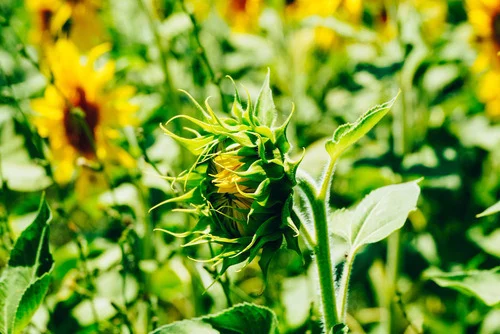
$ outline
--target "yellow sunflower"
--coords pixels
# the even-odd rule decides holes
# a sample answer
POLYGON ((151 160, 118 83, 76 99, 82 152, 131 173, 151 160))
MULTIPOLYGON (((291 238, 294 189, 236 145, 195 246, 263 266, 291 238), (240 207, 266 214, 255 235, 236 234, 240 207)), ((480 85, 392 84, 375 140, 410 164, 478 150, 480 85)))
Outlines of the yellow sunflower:
POLYGON ((62 27, 68 18, 63 11, 60 10, 64 3, 60 0, 26 0, 25 2, 27 10, 28 10, 32 18, 32 28, 30 32, 30 38, 31 42, 37 45, 42 45, 47 43, 51 43, 62 27))
MULTIPOLYGON (((295 0, 291 1, 286 1, 285 16, 287 20, 298 22, 306 18, 314 16, 326 17, 333 16, 347 22, 357 24, 361 21, 362 7, 362 0, 319 0, 315 1, 303 0, 295 0)), ((333 30, 325 27, 317 27, 314 32, 315 36, 315 41, 318 46, 323 49, 328 49, 337 43, 339 39, 333 30)))
POLYGON ((413 5, 422 16, 422 25, 423 37, 429 41, 434 41, 441 35, 444 30, 446 21, 448 7, 446 1, 426 0, 411 0, 413 5))
POLYGON ((206 19, 211 9, 215 8, 220 16, 226 21, 231 28, 232 31, 239 32, 252 32, 258 29, 258 25, 259 17, 264 7, 264 0, 187 0, 186 3, 197 19, 202 21, 206 19))
POLYGON ((133 115, 137 108, 128 102, 135 90, 129 86, 125 86, 113 89, 108 89, 108 85, 113 78, 115 67, 114 62, 108 61, 97 69, 96 60, 111 48, 108 44, 102 44, 92 49, 84 61, 75 45, 67 40, 59 40, 54 45, 47 48, 47 64, 55 81, 46 88, 44 97, 31 101, 32 109, 39 114, 35 119, 35 124, 41 136, 49 139, 56 181, 62 184, 69 182, 74 174, 77 160, 86 161, 91 164, 101 162, 105 165, 120 165, 126 167, 131 167, 135 164, 133 160, 123 149, 113 146, 112 142, 119 137, 119 128, 133 123, 133 115))
POLYGON ((487 72, 481 79, 479 85, 479 90, 478 94, 480 100, 486 104, 486 111, 489 116, 496 119, 500 119, 500 69, 495 69, 487 72))
POLYGON ((104 31, 98 15, 100 7, 100 0, 25 0, 26 7, 32 16, 33 25, 30 34, 30 38, 33 44, 43 46, 52 44, 57 39, 62 36, 67 38, 74 42, 79 49, 88 50, 102 41, 104 31))
POLYGON ((500 60, 497 53, 500 51, 500 0, 467 0, 466 3, 469 21, 473 27, 480 49, 480 53, 474 65, 474 70, 478 71, 482 71, 490 67, 500 68, 500 60))
POLYGON ((498 54, 500 51, 500 0, 469 0, 466 2, 469 21, 473 27, 479 49, 479 54, 473 66, 473 70, 477 72, 485 72, 483 76, 479 79, 479 86, 478 97, 486 106, 486 111, 492 118, 500 118, 500 58, 498 54))
POLYGON ((379 39, 383 42, 387 42, 393 40, 397 35, 397 28, 394 20, 392 20, 389 13, 390 11, 387 5, 387 1, 379 0, 373 1, 365 1, 364 4, 365 9, 369 12, 372 18, 373 25, 371 28, 376 32, 379 39))
POLYGON ((238 32, 251 32, 256 30, 258 26, 258 21, 264 5, 262 0, 231 0, 227 1, 218 1, 217 6, 218 9, 221 14, 228 23, 233 31, 238 32))

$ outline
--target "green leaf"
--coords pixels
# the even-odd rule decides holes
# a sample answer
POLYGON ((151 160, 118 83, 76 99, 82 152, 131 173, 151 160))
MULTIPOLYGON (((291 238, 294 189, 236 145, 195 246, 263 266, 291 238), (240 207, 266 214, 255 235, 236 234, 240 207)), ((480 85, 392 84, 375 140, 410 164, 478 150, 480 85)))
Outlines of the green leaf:
POLYGON ((490 270, 479 270, 447 273, 437 272, 424 274, 425 278, 432 280, 440 286, 454 289, 462 293, 473 296, 481 300, 490 307, 500 303, 500 289, 498 288, 500 285, 500 265, 490 270))
POLYGON ((19 333, 29 322, 36 310, 42 302, 50 282, 50 276, 53 266, 53 260, 49 250, 49 230, 48 223, 51 218, 50 210, 43 197, 38 212, 32 224, 22 232, 11 252, 8 264, 0 278, 0 333, 19 333))
POLYGON ((329 334, 344 334, 348 333, 349 329, 347 325, 340 323, 338 325, 337 323, 334 327, 333 326, 329 332, 329 334))
POLYGON ((278 328, 276 315, 269 309, 265 307, 247 303, 243 303, 216 314, 193 319, 180 321, 167 325, 161 327, 150 333, 153 334, 162 334, 177 333, 175 334, 205 333, 209 334, 224 333, 273 334, 278 333, 278 328))
POLYGON ((500 212, 500 201, 496 203, 488 208, 484 211, 477 215, 475 216, 478 218, 495 214, 496 213, 500 212))
POLYGON ((353 123, 347 123, 340 126, 335 131, 331 140, 327 141, 326 145, 326 149, 332 159, 336 160, 342 153, 346 149, 350 147, 370 131, 388 112, 397 98, 399 94, 391 100, 383 104, 375 106, 369 110, 357 120, 353 123))
POLYGON ((346 241, 349 245, 351 254, 354 254, 364 245, 377 242, 387 237, 396 230, 403 226, 409 213, 415 209, 420 192, 418 180, 405 183, 383 187, 373 191, 368 195, 355 207, 351 209, 344 209, 335 211, 331 217, 332 232, 346 241))
POLYGON ((467 234, 469 238, 473 241, 487 253, 500 258, 500 228, 496 229, 489 234, 485 236, 483 229, 478 226, 469 230, 467 234))
POLYGON ((269 68, 262 87, 257 100, 255 107, 255 115, 261 124, 266 126, 270 128, 274 122, 276 118, 276 111, 270 87, 270 71, 269 68))

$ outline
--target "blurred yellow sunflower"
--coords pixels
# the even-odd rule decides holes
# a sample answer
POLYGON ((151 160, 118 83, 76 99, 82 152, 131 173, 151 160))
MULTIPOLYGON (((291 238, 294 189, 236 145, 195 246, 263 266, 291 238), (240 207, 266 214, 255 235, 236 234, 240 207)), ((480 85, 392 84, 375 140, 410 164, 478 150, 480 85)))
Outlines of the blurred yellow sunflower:
POLYGON ((88 50, 102 41, 104 31, 98 15, 101 0, 25 0, 26 7, 32 16, 33 25, 30 34, 30 38, 32 43, 43 46, 52 44, 57 38, 63 36, 74 42, 79 49, 84 50, 88 50))
POLYGON ((259 17, 264 7, 264 0, 187 0, 186 2, 189 8, 198 20, 205 20, 211 9, 215 8, 219 14, 228 24, 233 31, 238 32, 252 32, 258 29, 259 17))
POLYGON ((133 115, 137 108, 128 102, 135 92, 134 88, 127 86, 111 89, 107 86, 113 78, 115 70, 115 64, 109 60, 97 69, 96 60, 111 48, 108 44, 103 44, 91 49, 84 62, 75 44, 67 40, 58 40, 54 45, 47 48, 46 53, 48 66, 54 78, 53 84, 48 85, 45 91, 44 97, 36 99, 31 102, 32 109, 39 114, 35 119, 35 124, 40 135, 49 139, 56 182, 63 184, 69 182, 74 174, 77 160, 81 159, 91 164, 101 162, 106 166, 119 165, 125 167, 133 167, 134 161, 125 151, 113 145, 112 141, 119 137, 119 128, 133 123, 133 115))
POLYGON ((500 51, 500 0, 467 0, 466 3, 469 21, 473 27, 480 48, 480 52, 473 68, 477 71, 482 71, 490 67, 500 68, 500 60, 497 53, 500 51))
MULTIPOLYGON (((286 19, 293 22, 297 22, 309 17, 316 16, 324 18, 333 16, 347 22, 357 24, 360 22, 362 14, 362 0, 319 0, 315 1, 303 0, 294 0, 290 1, 286 1, 285 12, 286 19)), ((316 27, 314 33, 315 41, 319 48, 327 49, 335 45, 340 40, 336 34, 332 29, 324 27, 316 27)))
POLYGON ((238 32, 251 32, 256 30, 258 26, 259 17, 263 9, 263 0, 232 0, 226 1, 217 1, 217 8, 221 14, 228 23, 233 31, 238 32))
POLYGON ((478 97, 486 106, 486 111, 492 118, 500 118, 500 59, 499 55, 500 49, 500 0, 467 0, 466 4, 467 8, 469 21, 473 27, 479 49, 479 54, 473 66, 473 70, 477 72, 485 72, 483 76, 479 79, 479 86, 478 97))
POLYGON ((422 30, 424 39, 425 39, 431 42, 434 41, 443 33, 445 26, 448 8, 447 1, 425 0, 412 0, 412 4, 417 10, 421 14, 422 20, 422 30))
POLYGON ((390 11, 387 6, 387 2, 382 0, 377 0, 373 1, 364 1, 364 6, 367 12, 369 12, 372 19, 372 29, 376 32, 379 39, 383 42, 387 42, 393 39, 397 36, 397 28, 395 24, 395 20, 392 20, 389 13, 390 11))
POLYGON ((496 119, 500 119, 500 69, 495 69, 487 72, 481 79, 479 85, 479 90, 478 94, 480 100, 486 104, 486 111, 489 116, 496 119))
POLYGON ((30 39, 33 44, 40 45, 52 42, 55 37, 61 29, 67 19, 68 19, 60 9, 63 5, 62 0, 26 0, 25 2, 27 10, 28 10, 32 18, 32 27, 30 33, 30 39))

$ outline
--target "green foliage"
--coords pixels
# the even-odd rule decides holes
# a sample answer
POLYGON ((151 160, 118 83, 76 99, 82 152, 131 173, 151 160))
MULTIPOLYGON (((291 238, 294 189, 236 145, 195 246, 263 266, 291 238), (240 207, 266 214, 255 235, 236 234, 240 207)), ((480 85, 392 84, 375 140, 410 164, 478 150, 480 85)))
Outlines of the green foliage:
MULTIPOLYGON (((58 1, 17 0, 0 3, 0 332, 87 333, 146 333, 166 324, 160 331, 198 333, 272 332, 291 333, 463 333, 498 334, 500 316, 497 301, 500 248, 497 202, 500 191, 500 134, 498 68, 493 45, 498 45, 498 36, 485 34, 479 23, 494 21, 500 5, 492 3, 485 12, 479 9, 480 0, 368 1, 245 1, 162 0, 58 1), (49 63, 50 46, 64 38, 77 45, 82 63, 92 48, 105 42, 111 49, 81 74, 68 69, 59 76, 49 63), (229 188, 233 176, 239 188, 222 201, 214 179, 226 170, 212 160, 223 150, 243 161, 243 166, 224 180, 229 188), (75 145, 93 137, 98 143, 103 135, 110 138, 95 157, 89 152, 74 152, 75 145), (44 215, 44 203, 37 214, 42 190, 54 216, 49 228, 34 217, 44 215), (79 125, 89 122, 85 137, 79 137, 65 112, 79 111, 79 125), (135 121, 106 111, 128 104, 135 121), (91 71, 100 69, 103 78, 114 72, 111 80, 92 80, 91 71), (383 102, 399 90, 399 96, 360 115, 360 110, 383 102), (64 94, 40 106, 35 99, 64 94), (59 173, 71 170, 65 183, 58 182, 59 173), (109 128, 103 123, 112 117, 121 120, 109 128), (132 96, 128 101, 116 101, 114 94, 132 96), (465 293, 437 287, 434 282, 465 293), (128 93, 115 88, 129 86, 128 93)), ((70 58, 59 52, 61 66, 70 58)))
POLYGON ((388 112, 396 100, 398 96, 395 96, 392 100, 372 108, 360 117, 353 123, 347 123, 338 127, 333 134, 332 139, 326 143, 326 149, 331 158, 335 160, 348 148, 354 144, 368 133, 388 112))
POLYGON ((8 334, 21 332, 42 302, 48 288, 54 263, 49 248, 49 228, 48 223, 51 219, 51 212, 43 197, 36 217, 29 227, 24 230, 17 240, 15 245, 11 252, 7 268, 3 271, 0 281, 0 308, 2 316, 0 318, 0 332, 8 334))
POLYGON ((186 320, 163 326, 150 333, 153 334, 162 334, 177 333, 181 334, 196 333, 202 333, 213 334, 217 333, 226 334, 232 333, 247 334, 276 334, 278 333, 276 316, 273 311, 265 307, 244 303, 231 308, 216 314, 204 316, 200 318, 186 320))
POLYGON ((479 217, 478 218, 487 216, 495 214, 499 212, 500 212, 500 201, 499 201, 482 212, 475 217, 479 217))
POLYGON ((485 235, 483 230, 481 226, 476 226, 468 231, 469 238, 473 241, 487 253, 500 258, 500 229, 495 229, 489 234, 485 235))
POLYGON ((473 296, 479 299, 489 306, 494 306, 500 304, 500 289, 498 289, 500 282, 500 267, 497 267, 490 270, 479 270, 463 271, 448 273, 432 272, 425 274, 425 278, 435 281, 439 286, 451 288, 465 294, 473 296))
POLYGON ((333 212, 330 219, 330 224, 332 233, 347 242, 350 254, 355 254, 364 245, 377 242, 389 236, 389 235, 403 226, 409 213, 415 209, 420 192, 418 181, 411 181, 411 182, 383 187, 373 191, 352 209, 343 209, 333 212))

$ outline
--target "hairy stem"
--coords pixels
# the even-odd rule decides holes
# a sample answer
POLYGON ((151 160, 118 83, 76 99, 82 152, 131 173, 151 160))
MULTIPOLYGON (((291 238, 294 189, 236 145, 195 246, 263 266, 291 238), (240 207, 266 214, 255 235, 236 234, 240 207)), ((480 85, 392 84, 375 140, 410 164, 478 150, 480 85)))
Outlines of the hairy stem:
POLYGON ((312 233, 307 226, 303 221, 294 208, 291 213, 291 216, 292 220, 296 226, 300 226, 301 228, 301 232, 300 234, 304 239, 306 243, 310 248, 310 249, 314 249, 316 246, 316 242, 312 233))
POLYGON ((346 322, 347 308, 348 290, 354 259, 354 254, 349 254, 346 258, 344 265, 341 279, 339 289, 340 287, 339 296, 340 300, 338 301, 340 306, 338 318, 344 323, 346 322))
POLYGON ((335 289, 335 282, 331 252, 330 241, 327 218, 327 214, 328 196, 330 187, 331 179, 334 173, 335 159, 330 159, 328 166, 325 171, 320 189, 311 205, 316 235, 316 245, 314 248, 318 270, 324 321, 327 333, 339 322, 337 308, 335 289))

